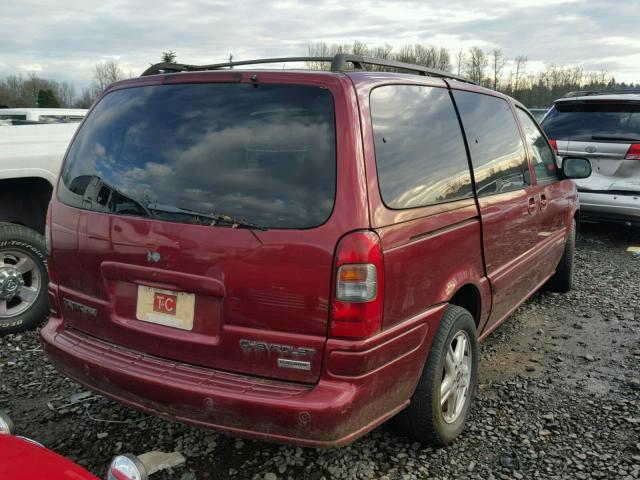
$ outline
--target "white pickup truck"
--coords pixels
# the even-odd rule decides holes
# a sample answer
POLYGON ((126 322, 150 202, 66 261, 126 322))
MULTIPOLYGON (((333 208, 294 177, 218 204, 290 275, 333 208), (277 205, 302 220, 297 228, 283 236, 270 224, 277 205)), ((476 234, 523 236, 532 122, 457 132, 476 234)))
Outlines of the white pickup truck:
POLYGON ((8 126, 0 126, 0 335, 34 328, 48 315, 46 253, 44 236, 47 209, 66 149, 80 123, 51 124, 8 126))
POLYGON ((2 108, 0 111, 0 125, 5 124, 14 124, 49 123, 77 123, 82 121, 87 111, 86 109, 39 108, 2 108))

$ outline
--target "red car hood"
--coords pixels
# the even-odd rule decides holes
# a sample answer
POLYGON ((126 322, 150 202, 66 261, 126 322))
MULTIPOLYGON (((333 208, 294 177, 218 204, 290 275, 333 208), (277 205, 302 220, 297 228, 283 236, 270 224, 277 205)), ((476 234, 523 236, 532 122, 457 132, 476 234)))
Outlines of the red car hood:
POLYGON ((45 448, 23 439, 8 435, 0 435, 0 475, 3 479, 20 480, 99 480, 94 475, 67 459, 45 448))

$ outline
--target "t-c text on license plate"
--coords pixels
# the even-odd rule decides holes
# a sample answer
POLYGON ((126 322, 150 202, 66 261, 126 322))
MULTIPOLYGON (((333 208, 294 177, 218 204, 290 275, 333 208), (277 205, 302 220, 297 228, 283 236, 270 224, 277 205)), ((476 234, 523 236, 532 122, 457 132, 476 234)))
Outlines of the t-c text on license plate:
POLYGON ((177 300, 177 295, 172 295, 159 292, 154 292, 154 304, 153 308, 155 312, 163 313, 176 316, 177 300))
POLYGON ((136 315, 137 319, 143 321, 186 330, 191 330, 193 326, 195 303, 195 295, 191 293, 178 292, 165 290, 147 286, 139 285, 138 289, 136 315))

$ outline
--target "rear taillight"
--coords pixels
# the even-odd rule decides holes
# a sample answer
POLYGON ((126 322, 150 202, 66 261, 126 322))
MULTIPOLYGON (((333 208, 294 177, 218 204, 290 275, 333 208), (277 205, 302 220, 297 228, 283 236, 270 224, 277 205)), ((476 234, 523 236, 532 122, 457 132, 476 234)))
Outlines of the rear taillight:
POLYGON ((640 160, 640 144, 632 144, 629 149, 625 157, 626 160, 640 160))
POLYGON ((330 332, 333 337, 362 338, 370 336, 380 330, 382 321, 383 293, 383 264, 382 251, 378 235, 370 231, 353 232, 342 238, 338 245, 335 262, 335 285, 331 309, 331 325, 330 332))
POLYGON ((45 247, 46 255, 49 256, 51 255, 51 214, 52 216, 51 209, 51 204, 49 204, 46 215, 45 228, 45 247))
POLYGON ((338 267, 336 290, 336 298, 345 302, 367 302, 375 299, 377 294, 377 267, 373 264, 349 264, 338 267))
POLYGON ((549 143, 556 154, 558 153, 557 142, 557 140, 553 139, 549 139, 549 143))

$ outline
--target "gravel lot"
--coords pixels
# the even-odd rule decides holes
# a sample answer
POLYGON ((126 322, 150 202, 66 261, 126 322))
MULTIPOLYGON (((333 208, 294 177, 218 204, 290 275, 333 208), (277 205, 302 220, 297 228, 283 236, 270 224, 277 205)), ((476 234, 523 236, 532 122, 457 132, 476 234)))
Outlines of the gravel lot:
POLYGON ((0 408, 9 412, 24 435, 34 438, 103 477, 112 455, 123 452, 142 453, 149 450, 181 451, 187 464, 153 478, 186 480, 228 478, 253 479, 424 479, 532 479, 640 479, 640 256, 627 252, 628 245, 640 246, 640 229, 628 229, 602 225, 583 225, 578 241, 576 288, 568 295, 540 292, 524 305, 482 345, 480 382, 469 425, 462 437, 447 449, 432 450, 398 436, 391 425, 385 425, 346 448, 327 450, 304 449, 241 440, 147 416, 98 397, 88 396, 81 387, 59 375, 44 357, 35 332, 0 338, 0 408))

